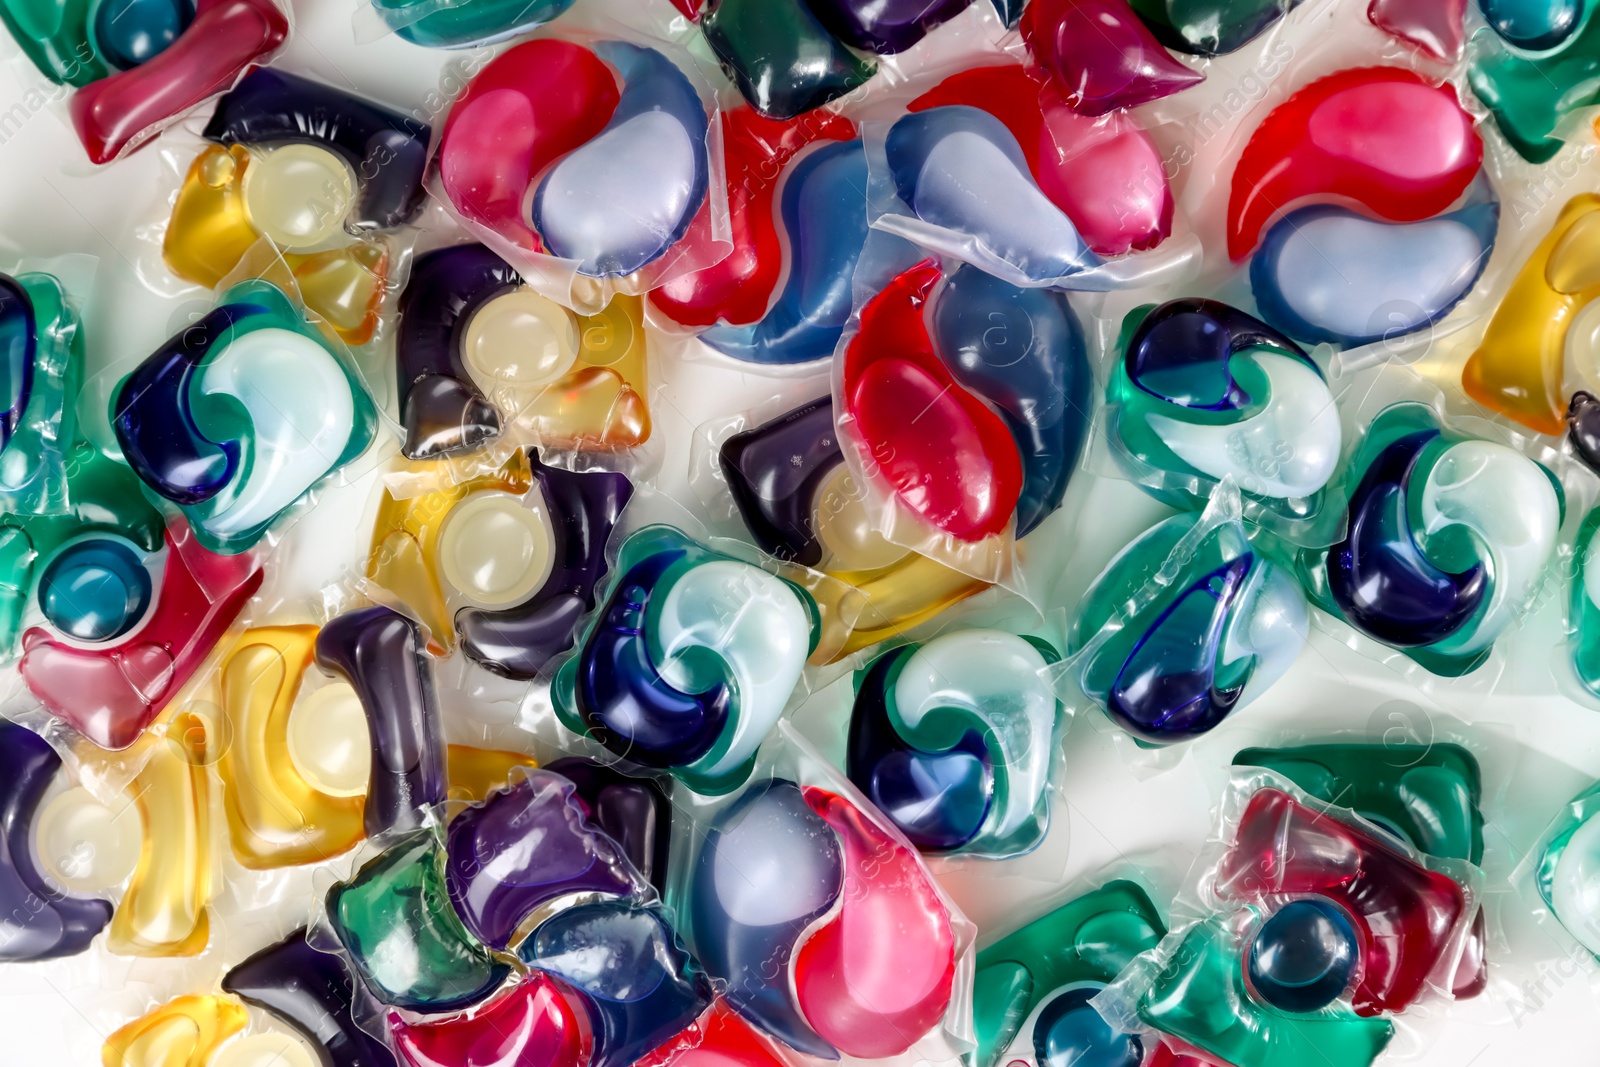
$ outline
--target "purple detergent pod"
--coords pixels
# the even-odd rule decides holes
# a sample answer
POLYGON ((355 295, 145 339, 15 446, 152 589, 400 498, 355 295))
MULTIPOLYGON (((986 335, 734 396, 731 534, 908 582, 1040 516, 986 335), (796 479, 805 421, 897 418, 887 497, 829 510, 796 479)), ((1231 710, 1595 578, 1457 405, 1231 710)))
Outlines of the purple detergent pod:
POLYGON ((530 452, 532 472, 550 519, 553 545, 551 572, 536 594, 520 605, 497 610, 463 607, 454 620, 465 655, 493 673, 518 680, 533 680, 552 658, 572 647, 582 617, 595 606, 595 588, 607 569, 605 550, 609 538, 634 490, 625 474, 606 471, 574 472, 547 466, 530 452))
POLYGON ((362 1030, 354 1020, 355 979, 341 957, 312 948, 303 927, 281 941, 252 955, 223 975, 222 989, 280 1018, 313 1042, 322 1054, 326 1067, 393 1067, 397 1062, 394 1055, 381 1041, 362 1030))
POLYGON ((425 639, 418 623, 388 608, 378 605, 337 616, 322 628, 315 643, 318 666, 345 679, 356 691, 368 720, 372 749, 371 772, 363 822, 369 839, 388 832, 414 830, 424 825, 427 809, 446 799, 445 748, 441 735, 431 668, 426 658, 425 639))
POLYGON ((44 739, 21 726, 0 720, 0 961, 34 961, 69 956, 83 952, 111 919, 112 906, 108 901, 68 896, 51 886, 36 864, 32 840, 37 811, 62 761, 44 739))
POLYGON ((589 758, 575 756, 560 759, 545 765, 546 770, 567 777, 574 785, 576 798, 585 807, 588 820, 618 844, 633 867, 656 887, 657 892, 665 896, 671 833, 670 777, 634 775, 589 758))
POLYGON ((474 313, 491 298, 521 286, 522 278, 499 255, 479 243, 437 249, 418 258, 399 302, 396 356, 400 412, 406 435, 402 450, 407 459, 424 460, 476 448, 498 436, 502 429, 500 414, 473 382, 460 356, 460 337, 474 313))
POLYGON ((522 925, 546 905, 581 894, 644 896, 649 890, 619 846, 589 823, 572 781, 547 770, 533 770, 508 790, 492 795, 484 804, 467 809, 451 823, 447 837, 445 874, 450 900, 471 935, 495 949, 506 949, 519 940, 522 925))

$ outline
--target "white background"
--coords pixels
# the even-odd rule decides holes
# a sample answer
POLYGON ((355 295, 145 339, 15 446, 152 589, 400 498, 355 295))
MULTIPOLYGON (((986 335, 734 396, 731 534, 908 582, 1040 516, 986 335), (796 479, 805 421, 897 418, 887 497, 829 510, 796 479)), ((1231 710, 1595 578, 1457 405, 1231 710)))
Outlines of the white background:
MULTIPOLYGON (((1497 682, 1480 677, 1418 691, 1365 648, 1355 651, 1322 627, 1285 681, 1167 767, 1136 766, 1096 714, 1079 714, 1068 741, 1066 784, 1052 833, 1040 854, 1012 864, 971 866, 945 874, 943 881, 989 941, 1111 873, 1136 873, 1172 891, 1208 835, 1228 763, 1236 749, 1344 734, 1367 740, 1464 740, 1482 761, 1487 797, 1493 985, 1488 996, 1426 1017, 1390 1057, 1443 1067, 1596 1062, 1594 963, 1551 925, 1534 920, 1531 900, 1510 875, 1560 805, 1600 774, 1600 714, 1557 695, 1550 665, 1560 655, 1563 587, 1557 579, 1533 616, 1505 645, 1497 682)), ((20 102, 30 117, 0 133, 0 268, 71 252, 98 256, 99 270, 87 320, 91 370, 148 353, 204 303, 205 293, 159 296, 139 280, 155 261, 147 229, 159 223, 175 181, 153 148, 102 170, 87 166, 59 103, 39 105, 37 76, 20 58, 0 67, 0 114, 20 102)), ((198 960, 126 961, 96 950, 79 959, 38 966, 0 965, 0 1065, 95 1065, 104 1034, 171 995, 209 991, 222 970, 306 918, 313 878, 305 871, 250 876, 225 859, 219 866, 230 886, 214 910, 212 947, 198 960)), ((1205 86, 1147 109, 1147 119, 1169 157, 1190 145, 1195 160, 1178 178, 1183 210, 1214 255, 1219 247, 1223 194, 1240 128, 1248 130, 1291 89, 1341 66, 1408 59, 1363 22, 1366 0, 1313 0, 1292 14, 1278 36, 1211 64, 1205 86), (1219 105, 1227 121, 1220 133, 1196 133, 1195 116, 1219 105), (1268 49, 1286 42, 1294 59, 1266 78, 1268 49)), ((1453 377, 1500 291, 1567 196, 1600 187, 1587 155, 1574 148, 1540 173, 1518 165, 1488 132, 1492 173, 1508 206, 1497 254, 1483 286, 1437 334, 1399 357, 1434 377, 1454 407, 1462 405, 1453 377)), ((391 38, 357 46, 350 0, 295 0, 296 34, 278 64, 408 110, 426 111, 460 84, 445 63, 465 61, 391 38)), ((1046 609, 1063 611, 1119 546, 1164 513, 1135 488, 1085 469, 1076 479, 1063 510, 1030 538, 1028 574, 1046 609)), ((798 403, 826 389, 826 378, 767 380, 709 360, 686 362, 662 346, 657 363, 658 485, 668 494, 693 502, 687 479, 693 430, 707 419, 783 399, 798 403)), ((374 476, 329 493, 289 534, 266 595, 288 612, 311 613, 314 592, 359 567, 374 476)), ((908 68, 981 50, 1000 33, 983 0, 906 59, 908 68)), ((799 710, 800 728, 825 742, 836 733, 846 694, 836 685, 799 710)), ((579 13, 607 8, 634 18, 670 19, 668 0, 579 0, 579 13)), ((1210 259, 1192 293, 1214 292, 1227 268, 1210 259)), ((465 740, 482 728, 458 710, 448 729, 465 740)), ((1080 301, 1080 312, 1109 314, 1138 301, 1128 296, 1109 309, 1080 301)), ((179 141, 183 164, 192 156, 192 141, 179 141)))

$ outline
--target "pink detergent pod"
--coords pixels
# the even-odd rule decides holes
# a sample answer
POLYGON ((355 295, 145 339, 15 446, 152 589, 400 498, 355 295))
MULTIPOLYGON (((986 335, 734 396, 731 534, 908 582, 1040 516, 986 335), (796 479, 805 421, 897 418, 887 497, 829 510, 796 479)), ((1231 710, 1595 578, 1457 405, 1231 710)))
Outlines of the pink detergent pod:
POLYGON ((1097 254, 1112 256, 1156 247, 1171 234, 1174 204, 1164 164, 1155 143, 1128 115, 1117 112, 1095 119, 1072 109, 1056 88, 1019 64, 982 67, 951 76, 907 106, 913 113, 946 106, 973 106, 996 117, 1016 139, 1043 194, 1070 219, 1085 243, 1097 254))
POLYGON ((220 556, 189 540, 188 528, 181 519, 174 519, 166 534, 167 555, 158 598, 149 619, 127 639, 109 647, 80 647, 56 638, 46 627, 34 627, 25 632, 19 670, 29 691, 51 712, 102 748, 117 750, 130 747, 195 673, 261 583, 263 574, 256 560, 248 554, 220 556))
POLYGON ((1468 187, 1482 164, 1483 146, 1470 115, 1463 110, 1451 86, 1432 86, 1412 71, 1396 68, 1362 68, 1343 71, 1305 87, 1269 114, 1252 135, 1235 169, 1227 221, 1228 252, 1233 260, 1242 260, 1256 248, 1266 224, 1301 200, 1313 196, 1352 202, 1371 216, 1399 223, 1427 219, 1449 208, 1468 187))
POLYGON ((1464 22, 1467 0, 1373 0, 1367 12, 1371 22, 1389 35, 1414 47, 1429 57, 1441 62, 1452 63, 1460 58, 1464 43, 1464 22))
POLYGON ((665 269, 707 200, 710 176, 708 114, 694 82, 669 58, 656 49, 613 39, 582 45, 554 38, 522 42, 498 56, 473 78, 445 123, 438 151, 440 181, 447 199, 466 221, 489 228, 517 246, 569 262, 577 274, 595 278, 628 277, 653 264, 665 269))
POLYGON ((955 976, 955 943, 949 914, 919 864, 916 853, 895 841, 845 798, 810 785, 802 790, 806 803, 838 834, 844 850, 844 881, 838 914, 800 946, 793 968, 797 1003, 816 1032, 847 1055, 863 1058, 889 1057, 907 1051, 909 1041, 937 1027, 949 1004, 955 976))
POLYGON ((439 172, 446 194, 464 217, 487 227, 516 244, 533 251, 544 251, 543 243, 524 218, 523 205, 533 179, 551 163, 591 140, 604 128, 621 95, 612 71, 590 50, 565 40, 541 39, 523 43, 501 54, 474 77, 446 120, 438 152, 439 172))
POLYGON ((934 528, 966 542, 1000 534, 1010 522, 1022 491, 1023 471, 1012 436, 1001 418, 960 385, 936 353, 922 312, 942 274, 937 264, 926 260, 896 278, 861 311, 859 331, 846 348, 844 374, 844 401, 885 478, 908 508, 934 528))
POLYGON ((1137 105, 1177 93, 1204 80, 1204 75, 1175 60, 1123 0, 1034 0, 1025 10, 1019 27, 1034 58, 1059 89, 1065 102, 1082 114, 1093 116, 1137 105))
MULTIPOLYGON (((71 122, 93 163, 107 163, 151 138, 162 127, 217 93, 227 90, 251 64, 265 61, 287 38, 290 27, 284 12, 271 0, 199 0, 194 4, 192 21, 174 42, 147 61, 88 83, 70 99, 71 122)), ((65 24, 71 19, 64 4, 55 16, 65 24)))

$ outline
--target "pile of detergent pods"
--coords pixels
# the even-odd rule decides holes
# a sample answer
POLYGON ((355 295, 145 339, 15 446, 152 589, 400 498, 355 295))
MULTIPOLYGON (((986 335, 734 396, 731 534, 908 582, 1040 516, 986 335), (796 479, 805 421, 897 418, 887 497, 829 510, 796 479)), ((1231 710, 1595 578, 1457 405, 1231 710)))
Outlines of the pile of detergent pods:
POLYGON ((314 0, 0 0, 23 90, 82 143, 61 188, 104 166, 160 186, 98 261, 81 246, 1 241, 0 425, 0 978, 54 989, 81 1025, 59 1045, 0 1001, 10 1062, 142 1067, 802 1067, 824 1061, 931 1067, 1341 1067, 1420 1059, 1449 1027, 1511 1017, 1482 1066, 1516 1062, 1545 983, 1600 966, 1600 529, 1600 4, 1592 0, 314 0), (110 287, 172 314, 163 331, 112 318, 110 287), (336 39, 295 47, 311 7, 336 8, 336 39), (335 55, 386 73, 382 93, 327 72, 335 55))

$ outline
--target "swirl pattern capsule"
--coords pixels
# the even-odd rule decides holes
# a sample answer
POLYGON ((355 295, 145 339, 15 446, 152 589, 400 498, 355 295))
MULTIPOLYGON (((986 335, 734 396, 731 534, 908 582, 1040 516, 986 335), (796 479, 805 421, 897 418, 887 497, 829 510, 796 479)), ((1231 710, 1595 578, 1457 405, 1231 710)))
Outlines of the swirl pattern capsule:
POLYGON ((577 654, 559 669, 552 691, 557 713, 569 730, 589 736, 623 758, 648 767, 668 770, 700 791, 728 792, 747 779, 757 750, 788 703, 818 637, 815 603, 801 589, 752 565, 716 554, 665 525, 637 531, 622 547, 611 589, 579 644, 577 654))
POLYGON ((1348 533, 1330 549, 1302 550, 1298 566, 1308 593, 1318 605, 1375 640, 1400 650, 1431 672, 1452 677, 1474 670, 1487 659, 1494 643, 1533 596, 1554 550, 1565 509, 1563 489, 1547 468, 1504 445, 1467 438, 1443 427, 1434 411, 1414 402, 1390 405, 1374 419, 1351 461, 1348 533))
POLYGON ((1422 999, 1433 977, 1456 956, 1474 912, 1466 885, 1423 864, 1412 851, 1337 809, 1313 808, 1273 785, 1262 785, 1244 800, 1238 825, 1229 829, 1226 849, 1203 893, 1212 914, 1169 935, 1160 948, 1143 954, 1117 982, 1117 1001, 1145 1028, 1230 1063, 1263 1065, 1316 1059, 1345 1067, 1369 1067, 1396 1033, 1393 1018, 1422 999), (1205 997, 1184 995, 1179 991, 1205 989, 1205 997))
POLYGON ((445 123, 438 151, 441 180, 450 202, 465 219, 490 229, 520 247, 571 261, 579 275, 613 277, 630 275, 660 260, 682 239, 706 197, 709 179, 707 148, 709 118, 693 83, 663 54, 653 49, 611 40, 586 46, 554 39, 528 41, 503 52, 474 76, 445 123), (629 203, 629 212, 614 211, 617 203, 629 203))
POLYGON ((1140 742, 1155 745, 1175 743, 1206 733, 1273 684, 1285 672, 1303 647, 1309 623, 1305 599, 1289 571, 1267 559, 1249 540, 1239 522, 1212 523, 1203 516, 1178 515, 1156 524, 1118 554, 1086 592, 1068 638, 1067 657, 1083 691, 1140 742))
POLYGON ((841 403, 854 425, 848 430, 864 466, 875 467, 902 507, 935 532, 971 544, 1009 531, 1023 537, 1059 507, 1088 433, 1091 382, 1082 330, 1075 314, 1060 294, 1015 287, 968 265, 944 279, 937 264, 926 260, 897 277, 861 311, 859 331, 846 343, 841 378, 841 403), (952 447, 963 459, 959 466, 948 462, 952 447))
POLYGON ((1057 655, 1046 643, 992 630, 970 630, 944 635, 922 645, 907 645, 881 655, 858 673, 847 747, 847 774, 919 850, 1002 856, 1029 851, 1041 841, 1049 825, 1049 786, 1061 708, 1042 675, 1057 655))
POLYGON ((274 284, 254 279, 232 287, 204 319, 176 334, 121 381, 110 404, 113 428, 124 455, 154 501, 182 513, 207 549, 233 555, 249 548, 320 483, 362 454, 376 435, 377 412, 357 374, 274 284))
POLYGON ((1297 344, 1260 321, 1228 305, 1209 300, 1183 299, 1134 310, 1123 324, 1122 357, 1113 368, 1107 390, 1107 424, 1120 464, 1153 495, 1179 507, 1202 506, 1219 482, 1230 478, 1256 508, 1291 526, 1308 524, 1322 513, 1322 493, 1338 465, 1342 434, 1334 397, 1322 371, 1297 344))
POLYGON ((903 1053, 936 1026, 949 1007, 955 976, 955 939, 949 912, 915 853, 898 843, 848 800, 826 790, 775 778, 753 787, 717 816, 699 852, 683 909, 692 927, 695 950, 708 972, 728 983, 725 996, 734 1009, 760 1029, 805 1054, 831 1059, 844 1055, 877 1058, 903 1053))
POLYGON ((1471 291, 1483 273, 1496 243, 1500 204, 1481 168, 1484 145, 1450 85, 1434 86, 1412 72, 1390 67, 1344 70, 1306 86, 1268 114, 1251 135, 1234 173, 1229 210, 1229 251, 1234 260, 1250 259, 1248 277, 1265 321, 1300 341, 1354 348, 1380 342, 1391 345, 1440 321, 1471 291))
MULTIPOLYGON (((1283 776, 1315 800, 1350 809, 1423 855, 1482 866, 1484 842, 1481 777, 1477 761, 1467 749, 1453 744, 1393 744, 1386 741, 1382 744, 1319 744, 1273 749, 1244 749, 1235 756, 1233 765, 1265 767, 1283 776)), ((1486 916, 1479 909, 1449 988, 1457 1000, 1478 996, 1487 987, 1487 949, 1486 916)))

